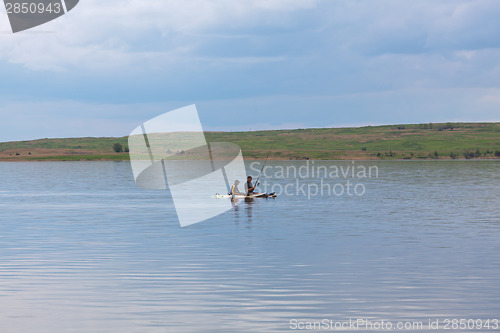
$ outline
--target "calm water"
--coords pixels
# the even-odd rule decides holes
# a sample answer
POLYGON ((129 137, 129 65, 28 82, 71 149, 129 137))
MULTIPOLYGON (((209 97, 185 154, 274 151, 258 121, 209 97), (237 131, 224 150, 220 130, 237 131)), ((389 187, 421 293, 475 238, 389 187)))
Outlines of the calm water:
MULTIPOLYGON (((308 320, 361 318, 396 321, 426 321, 430 318, 498 318, 500 313, 500 161, 413 161, 409 162, 357 162, 356 166, 378 166, 379 178, 350 179, 365 186, 364 196, 317 195, 308 200, 304 194, 282 195, 275 200, 245 202, 230 211, 206 222, 180 229, 169 193, 136 188, 128 162, 0 163, 0 332, 274 332, 290 330, 290 319, 308 320)), ((276 177, 269 184, 296 184, 296 179, 276 177)), ((318 166, 350 166, 351 162, 316 162, 318 166)), ((304 162, 279 162, 270 166, 301 166, 304 162)), ((304 178, 299 184, 319 184, 319 179, 304 178)), ((326 180, 333 183, 346 183, 344 178, 326 180)))

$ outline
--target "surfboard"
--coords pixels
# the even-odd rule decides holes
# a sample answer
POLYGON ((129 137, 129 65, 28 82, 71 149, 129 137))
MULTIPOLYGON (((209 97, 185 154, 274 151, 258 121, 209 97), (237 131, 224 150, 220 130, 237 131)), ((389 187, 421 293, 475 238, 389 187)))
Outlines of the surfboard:
POLYGON ((232 199, 233 197, 236 199, 244 199, 263 198, 275 198, 278 196, 274 193, 260 193, 247 196, 243 195, 228 195, 230 194, 222 195, 217 193, 213 196, 212 197, 216 199, 228 199, 226 198, 232 199))

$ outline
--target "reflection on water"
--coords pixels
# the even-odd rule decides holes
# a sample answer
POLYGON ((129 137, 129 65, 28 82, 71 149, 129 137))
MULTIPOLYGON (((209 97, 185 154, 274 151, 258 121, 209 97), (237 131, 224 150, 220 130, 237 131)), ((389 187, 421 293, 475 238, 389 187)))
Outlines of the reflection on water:
POLYGON ((251 226, 252 222, 252 210, 256 200, 267 200, 269 199, 255 198, 247 198, 243 199, 232 199, 233 207, 233 212, 234 220, 236 224, 243 220, 247 223, 248 226, 251 226), (244 203, 240 205, 236 205, 239 203, 244 203), (241 218, 246 217, 246 220, 241 218), (237 202, 241 200, 243 202, 237 202))
MULTIPOLYGON (((292 318, 310 320, 360 318, 397 321, 436 318, 493 318, 500 313, 500 218, 498 214, 500 199, 500 164, 496 161, 375 162, 381 171, 379 177, 363 180, 366 190, 365 196, 317 196, 308 201, 303 195, 279 196, 276 200, 256 199, 244 202, 215 219, 183 229, 179 228, 169 193, 138 189, 134 184, 129 165, 123 162, 33 163, 0 163, 0 331, 155 332, 273 332, 289 330, 289 322, 292 318)), ((285 185, 292 180, 276 178, 271 183, 285 185)), ((318 162, 327 165, 350 162, 318 162)), ((318 179, 302 179, 308 185, 318 179)))

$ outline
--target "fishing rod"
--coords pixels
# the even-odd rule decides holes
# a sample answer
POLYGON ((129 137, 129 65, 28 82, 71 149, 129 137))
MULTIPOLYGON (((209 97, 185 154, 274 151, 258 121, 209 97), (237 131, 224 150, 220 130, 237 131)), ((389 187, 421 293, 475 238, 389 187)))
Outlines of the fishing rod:
POLYGON ((255 187, 259 185, 259 182, 258 182, 266 164, 272 150, 277 140, 278 136, 278 134, 277 134, 274 141, 273 142, 265 160, 263 164, 257 179, 255 183, 256 184, 255 187))

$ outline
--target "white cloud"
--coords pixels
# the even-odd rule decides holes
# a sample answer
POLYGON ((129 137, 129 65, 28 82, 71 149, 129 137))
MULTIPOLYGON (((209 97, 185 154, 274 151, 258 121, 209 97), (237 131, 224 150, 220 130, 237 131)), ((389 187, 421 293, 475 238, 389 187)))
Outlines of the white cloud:
POLYGON ((146 0, 110 1, 82 0, 76 8, 63 17, 25 33, 10 34, 5 13, 0 11, 0 60, 2 73, 13 75, 0 86, 11 94, 3 106, 0 95, 1 135, 18 138, 48 136, 123 135, 146 119, 178 107, 196 103, 205 122, 212 129, 272 128, 285 126, 318 127, 334 124, 368 124, 449 121, 498 120, 498 90, 500 86, 500 2, 496 0, 425 0, 414 2, 394 0, 322 0, 213 0, 146 0), (49 117, 53 124, 45 128, 41 117, 49 117), (10 102, 14 94, 23 102, 10 102))
POLYGON ((500 114, 500 89, 489 89, 483 93, 485 94, 481 96, 478 99, 478 103, 483 105, 486 106, 494 107, 499 111, 498 113, 500 114))
MULTIPOLYGON (((179 1, 151 0, 109 1, 83 0, 74 10, 62 17, 29 31, 16 34, 2 34, 0 38, 3 45, 0 51, 0 58, 14 64, 19 64, 33 70, 69 70, 74 69, 111 72, 133 66, 151 69, 151 66, 168 66, 192 56, 198 56, 194 50, 202 42, 203 34, 212 31, 223 30, 229 33, 233 30, 255 27, 261 25, 270 26, 282 24, 289 13, 314 6, 317 0, 254 0, 241 2, 228 0, 205 1, 201 0, 179 1), (54 33, 39 34, 32 32, 49 31, 54 33)), ((8 30, 6 14, 2 13, 2 30, 8 30)))

